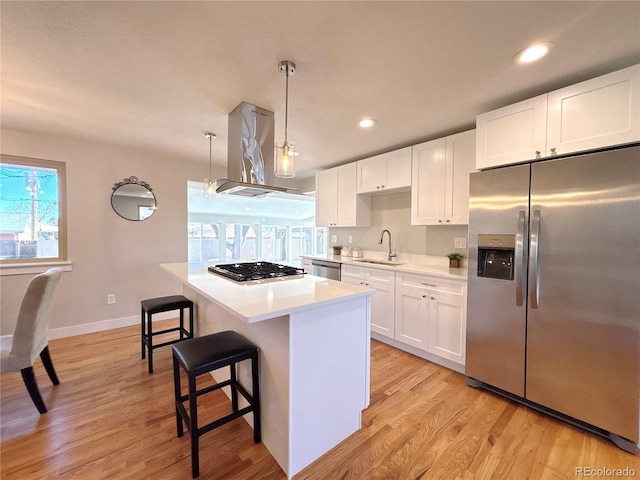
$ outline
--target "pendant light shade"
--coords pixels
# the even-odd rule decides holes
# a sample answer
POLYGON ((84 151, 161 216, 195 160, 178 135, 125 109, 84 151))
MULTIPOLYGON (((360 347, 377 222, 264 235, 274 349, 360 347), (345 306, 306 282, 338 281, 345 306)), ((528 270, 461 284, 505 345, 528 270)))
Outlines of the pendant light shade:
POLYGON ((213 198, 216 194, 215 184, 212 175, 212 159, 211 155, 212 143, 212 139, 216 138, 216 134, 209 132, 205 133, 205 137, 209 139, 210 148, 209 149, 209 177, 204 179, 204 198, 213 198))
POLYGON ((295 74, 296 66, 292 61, 284 60, 279 63, 279 71, 285 74, 286 78, 285 113, 285 137, 282 146, 276 144, 275 149, 275 159, 274 172, 276 177, 285 178, 291 178, 295 177, 295 156, 296 156, 294 143, 288 140, 288 84, 289 76, 295 74))

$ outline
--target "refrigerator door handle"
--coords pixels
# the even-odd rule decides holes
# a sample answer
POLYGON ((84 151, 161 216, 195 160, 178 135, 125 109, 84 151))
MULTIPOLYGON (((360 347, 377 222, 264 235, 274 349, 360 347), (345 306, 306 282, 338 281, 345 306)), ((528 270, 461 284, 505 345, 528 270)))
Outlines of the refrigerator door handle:
POLYGON ((529 300, 531 308, 536 309, 538 308, 539 296, 539 285, 540 281, 539 276, 539 245, 540 223, 540 210, 534 210, 532 214, 532 227, 530 244, 531 256, 532 281, 530 282, 529 293, 529 300))
POLYGON ((515 256, 516 278, 516 306, 523 306, 524 288, 525 283, 524 278, 526 274, 526 269, 524 263, 524 247, 525 225, 525 210, 518 211, 517 229, 515 243, 515 256))

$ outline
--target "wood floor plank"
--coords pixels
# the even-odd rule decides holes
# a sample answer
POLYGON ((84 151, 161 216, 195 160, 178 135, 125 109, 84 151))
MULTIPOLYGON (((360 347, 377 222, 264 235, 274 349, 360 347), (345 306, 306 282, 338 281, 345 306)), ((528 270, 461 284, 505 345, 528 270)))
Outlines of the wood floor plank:
MULTIPOLYGON (((363 412, 363 428, 298 474, 295 480, 372 479, 388 480, 423 479, 462 479, 477 480, 524 479, 539 480, 576 479, 575 467, 608 468, 632 468, 640 477, 640 457, 621 451, 610 442, 488 392, 466 387, 464 376, 373 340, 371 347, 371 406, 363 412)), ((129 327, 52 341, 49 346, 62 385, 52 386, 39 362, 35 369, 42 396, 50 411, 40 416, 28 396, 19 374, 3 374, 0 383, 0 479, 5 480, 36 480, 49 479, 183 480, 191 479, 189 437, 176 438, 170 347, 154 351, 154 374, 148 375, 146 361, 140 358, 139 327, 129 327)), ((251 479, 284 480, 285 475, 263 444, 253 444, 251 428, 242 420, 236 420, 201 437, 201 478, 207 480, 251 479)), ((199 398, 199 414, 203 422, 230 412, 230 402, 221 391, 199 398)), ((205 376, 199 382, 213 382, 205 376)))

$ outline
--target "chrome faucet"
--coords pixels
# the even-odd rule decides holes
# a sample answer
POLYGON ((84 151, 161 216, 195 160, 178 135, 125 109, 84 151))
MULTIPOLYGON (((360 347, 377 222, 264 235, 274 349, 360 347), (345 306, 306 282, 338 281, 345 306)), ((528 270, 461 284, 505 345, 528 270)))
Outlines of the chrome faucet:
POLYGON ((397 256, 396 251, 395 252, 394 250, 392 254, 391 241, 391 234, 389 230, 388 229, 384 229, 381 234, 380 241, 379 239, 379 244, 382 244, 383 242, 384 233, 386 232, 388 235, 389 241, 387 249, 386 256, 387 261, 390 261, 397 256))

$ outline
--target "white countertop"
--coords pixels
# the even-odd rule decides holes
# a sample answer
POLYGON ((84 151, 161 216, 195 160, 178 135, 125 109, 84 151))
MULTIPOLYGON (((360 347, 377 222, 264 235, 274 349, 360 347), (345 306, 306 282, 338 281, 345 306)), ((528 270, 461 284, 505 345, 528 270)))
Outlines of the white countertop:
POLYGON ((266 320, 321 305, 335 303, 352 298, 372 295, 376 290, 309 275, 259 281, 237 282, 215 274, 209 273, 205 264, 172 263, 159 265, 164 269, 192 288, 240 319, 249 323, 266 320))
MULTIPOLYGON (((418 255, 400 254, 397 265, 389 265, 370 263, 360 261, 351 257, 341 256, 335 256, 329 254, 316 256, 304 255, 301 258, 314 259, 320 259, 334 262, 342 264, 349 264, 356 265, 368 268, 391 270, 398 272, 433 275, 451 279, 458 279, 466 282, 468 275, 466 261, 461 268, 449 268, 447 257, 437 257, 418 255)), ((379 252, 372 252, 364 251, 364 258, 383 260, 383 255, 379 252)))

